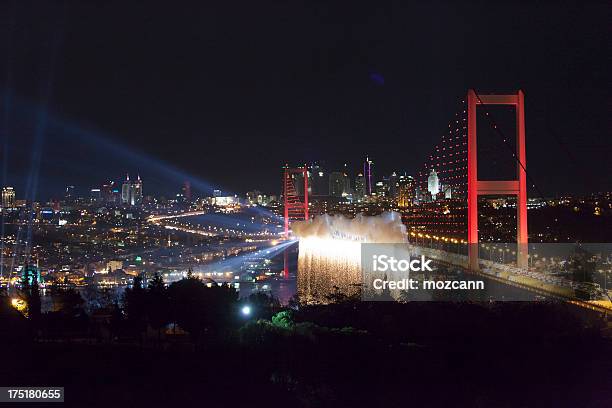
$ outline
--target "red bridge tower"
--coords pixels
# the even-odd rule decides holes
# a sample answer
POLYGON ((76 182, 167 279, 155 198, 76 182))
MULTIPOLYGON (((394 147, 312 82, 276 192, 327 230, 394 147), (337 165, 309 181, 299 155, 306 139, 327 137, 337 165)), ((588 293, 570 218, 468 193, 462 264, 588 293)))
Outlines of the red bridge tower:
POLYGON ((478 271, 478 195, 517 195, 517 266, 522 267, 527 266, 528 254, 527 205, 526 162, 525 134, 524 94, 520 89, 516 94, 504 95, 479 95, 472 88, 467 93, 468 109, 468 242, 469 268, 478 271), (477 174, 477 160, 476 111, 478 105, 513 105, 516 109, 516 153, 513 155, 517 161, 517 179, 513 180, 493 181, 479 181, 477 174))

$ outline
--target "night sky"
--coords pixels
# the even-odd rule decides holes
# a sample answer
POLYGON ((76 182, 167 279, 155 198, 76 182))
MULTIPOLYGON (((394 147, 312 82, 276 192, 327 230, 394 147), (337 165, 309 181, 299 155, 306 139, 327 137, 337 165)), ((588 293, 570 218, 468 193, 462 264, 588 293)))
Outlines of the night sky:
POLYGON ((19 199, 32 190, 40 200, 60 196, 65 185, 73 184, 83 193, 107 180, 140 173, 145 182, 145 193, 177 193, 183 180, 190 179, 196 191, 215 186, 238 194, 254 188, 278 194, 282 164, 321 160, 333 171, 346 161, 355 172, 366 154, 373 158, 377 176, 396 170, 414 174, 446 129, 468 88, 499 93, 522 88, 526 94, 528 171, 545 195, 612 190, 610 123, 610 23, 612 19, 610 2, 588 3, 525 2, 500 4, 455 2, 411 5, 406 2, 257 2, 138 2, 116 1, 33 2, 7 1, 0 6, 0 75, 3 184, 15 185, 19 199))

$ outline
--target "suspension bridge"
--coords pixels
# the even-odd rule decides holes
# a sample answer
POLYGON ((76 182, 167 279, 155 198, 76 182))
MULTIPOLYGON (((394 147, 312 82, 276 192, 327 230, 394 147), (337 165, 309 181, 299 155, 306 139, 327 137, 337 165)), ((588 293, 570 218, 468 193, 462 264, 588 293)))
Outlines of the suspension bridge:
MULTIPOLYGON (((409 244, 419 248, 433 259, 506 284, 519 287, 549 297, 560 298, 581 306, 600 311, 612 311, 612 304, 607 293, 591 283, 573 281, 563 277, 550 275, 533 267, 532 259, 538 255, 529 253, 527 198, 528 185, 542 197, 540 190, 527 171, 525 125, 525 104, 523 91, 506 94, 481 94, 471 88, 460 104, 446 131, 417 172, 407 208, 402 208, 402 221, 407 227, 409 244), (479 211, 479 197, 508 197, 516 213, 508 219, 516 225, 504 227, 515 234, 511 241, 505 233, 505 242, 513 242, 512 246, 479 241, 479 223, 485 218, 479 211), (479 170, 495 164, 494 154, 511 158, 514 176, 500 179, 488 179, 479 175, 479 170), (496 121, 492 111, 497 106, 507 106, 514 109, 515 133, 509 136, 496 121), (496 148, 479 157, 478 131, 483 125, 488 127, 482 133, 488 136, 493 135, 496 148), (488 259, 480 252, 492 249, 502 252, 506 259, 500 260, 488 259), (478 118, 485 120, 479 127, 478 118)), ((308 188, 308 166, 296 168, 285 167, 283 178, 285 236, 289 238, 291 221, 309 219, 308 188), (304 184, 304 188, 296 189, 296 180, 304 184)), ((494 235, 496 231, 487 231, 487 235, 494 235)))

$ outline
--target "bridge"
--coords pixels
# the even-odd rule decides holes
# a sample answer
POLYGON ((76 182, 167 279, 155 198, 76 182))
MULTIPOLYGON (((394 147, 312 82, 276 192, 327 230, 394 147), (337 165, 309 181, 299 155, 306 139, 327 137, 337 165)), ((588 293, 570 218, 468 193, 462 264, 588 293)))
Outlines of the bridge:
MULTIPOLYGON (((527 186, 540 192, 527 171, 524 98, 522 90, 509 94, 480 94, 471 88, 459 105, 455 115, 448 124, 448 128, 420 168, 409 191, 409 200, 401 208, 403 222, 408 228, 408 241, 436 260, 464 269, 474 274, 481 274, 500 282, 551 297, 560 298, 577 305, 600 311, 612 311, 612 303, 607 293, 594 285, 584 282, 577 282, 540 271, 529 262, 539 255, 529 253, 527 210, 527 186), (515 248, 499 248, 508 257, 502 261, 487 259, 479 253, 488 246, 479 240, 479 234, 485 233, 488 239, 498 231, 482 226, 484 215, 479 213, 479 196, 497 197, 509 196, 508 202, 515 212, 509 221, 514 223, 514 233, 514 238, 506 231, 504 237, 506 242, 514 242, 515 248), (514 177, 492 180, 479 177, 479 169, 495 166, 496 154, 510 160, 514 168, 514 177), (508 106, 514 109, 515 130, 511 136, 494 118, 493 111, 496 106, 508 106), (495 148, 479 159, 478 117, 487 127, 483 134, 493 134, 495 148), (587 293, 588 300, 579 298, 578 293, 587 293)), ((283 180, 285 203, 285 235, 289 235, 289 224, 291 220, 308 219, 308 166, 285 170, 283 180), (301 197, 296 194, 295 181, 305 183, 301 197), (300 175, 299 181, 294 175, 300 175)))

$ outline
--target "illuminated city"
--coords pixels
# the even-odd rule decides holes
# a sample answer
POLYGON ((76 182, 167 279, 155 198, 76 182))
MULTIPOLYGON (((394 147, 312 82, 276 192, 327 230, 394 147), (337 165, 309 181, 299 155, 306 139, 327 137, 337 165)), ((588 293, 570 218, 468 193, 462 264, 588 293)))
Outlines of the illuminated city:
POLYGON ((610 6, 588 2, 575 8, 558 5, 418 5, 330 4, 258 6, 139 4, 100 4, 86 2, 42 3, 32 10, 16 2, 2 5, 1 155, 0 320, 5 356, 0 378, 0 402, 59 402, 73 406, 293 406, 297 407, 392 406, 610 406, 612 339, 612 208, 608 97, 601 89, 610 69, 601 52, 607 45, 610 6))

